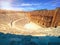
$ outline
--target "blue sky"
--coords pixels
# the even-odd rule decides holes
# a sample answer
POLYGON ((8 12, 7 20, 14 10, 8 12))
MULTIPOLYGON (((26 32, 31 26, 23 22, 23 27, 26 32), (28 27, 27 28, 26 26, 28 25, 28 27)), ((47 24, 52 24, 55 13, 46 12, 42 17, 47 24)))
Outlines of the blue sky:
POLYGON ((60 7, 60 0, 0 0, 0 7, 1 9, 14 10, 23 10, 28 11, 35 10, 46 9, 50 9, 48 10, 53 9, 57 8, 55 7, 60 7))

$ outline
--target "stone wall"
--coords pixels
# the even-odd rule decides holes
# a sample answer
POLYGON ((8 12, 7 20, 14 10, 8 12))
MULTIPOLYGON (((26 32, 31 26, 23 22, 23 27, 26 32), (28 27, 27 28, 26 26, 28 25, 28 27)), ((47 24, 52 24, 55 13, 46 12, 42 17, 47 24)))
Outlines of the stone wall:
POLYGON ((55 26, 60 26, 60 8, 56 8, 53 21, 52 22, 52 26, 57 27, 55 26))
POLYGON ((29 20, 35 23, 44 27, 51 27, 60 26, 60 8, 56 8, 55 10, 38 10, 29 12, 29 16, 27 16, 31 19, 29 20))

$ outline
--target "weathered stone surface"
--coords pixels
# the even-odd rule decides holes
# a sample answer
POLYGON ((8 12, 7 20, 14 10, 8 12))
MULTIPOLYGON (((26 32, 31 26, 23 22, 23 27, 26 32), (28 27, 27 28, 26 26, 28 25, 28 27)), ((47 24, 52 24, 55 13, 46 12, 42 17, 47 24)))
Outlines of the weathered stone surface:
POLYGON ((60 8, 56 8, 55 10, 39 10, 33 11, 29 13, 31 15, 28 16, 32 22, 36 22, 35 23, 44 27, 53 27, 60 26, 60 8))

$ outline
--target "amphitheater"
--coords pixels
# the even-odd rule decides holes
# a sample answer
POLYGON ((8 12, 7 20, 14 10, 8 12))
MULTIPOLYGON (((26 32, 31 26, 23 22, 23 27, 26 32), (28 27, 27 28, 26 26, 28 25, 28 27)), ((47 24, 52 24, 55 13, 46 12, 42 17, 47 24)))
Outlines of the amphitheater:
MULTIPOLYGON (((40 12, 39 11, 25 12, 24 11, 9 11, 9 10, 0 10, 0 32, 4 32, 5 33, 19 34, 20 36, 22 33, 23 35, 33 35, 33 36, 46 36, 46 35, 50 35, 53 36, 54 35, 54 36, 57 36, 60 35, 60 26, 59 23, 58 24, 56 28, 54 26, 55 25, 55 20, 53 19, 52 24, 51 25, 48 25, 48 28, 46 27, 46 24, 45 24, 46 22, 44 22, 42 20, 40 20, 42 22, 38 23, 40 21, 38 20, 39 16, 38 16, 38 13, 40 15, 40 12), (32 15, 36 13, 37 14, 37 16, 34 15, 35 17, 33 18, 33 16, 32 15), (40 26, 40 24, 44 23, 43 27, 42 25, 40 26), (37 19, 38 21, 36 21, 37 19), (32 17, 31 17, 32 16, 32 17), (54 23, 54 24, 53 24, 54 23), (45 27, 44 27, 45 26, 45 27)), ((58 22, 60 22, 59 20, 58 20, 59 18, 57 19, 58 20, 58 22)), ((57 16, 60 17, 60 16, 57 16)), ((56 18, 56 17, 53 17, 56 18)), ((44 11, 43 12, 44 12, 44 11)), ((50 12, 50 11, 49 11, 50 12)), ((53 11, 52 11, 53 12, 53 11)), ((58 15, 59 15, 59 14, 58 15)), ((41 19, 41 18, 40 18, 41 19)), ((45 18, 44 18, 45 19, 45 18)), ((50 20, 50 19, 49 19, 50 20)), ((48 23, 47 23, 48 24, 48 23)))

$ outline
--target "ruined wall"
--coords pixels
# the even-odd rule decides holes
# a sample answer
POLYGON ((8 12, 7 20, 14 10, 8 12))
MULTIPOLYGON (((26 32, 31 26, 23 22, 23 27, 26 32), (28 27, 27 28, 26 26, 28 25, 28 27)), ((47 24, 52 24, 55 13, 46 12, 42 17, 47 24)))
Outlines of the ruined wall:
POLYGON ((52 27, 50 26, 54 27, 56 25, 60 25, 60 7, 58 10, 58 8, 54 10, 39 10, 30 12, 30 15, 28 16, 32 22, 33 22, 44 27, 52 27), (57 23, 56 24, 56 22, 57 22, 57 23))
POLYGON ((54 17, 52 21, 52 26, 57 27, 55 26, 60 26, 60 8, 57 8, 55 11, 54 17))

